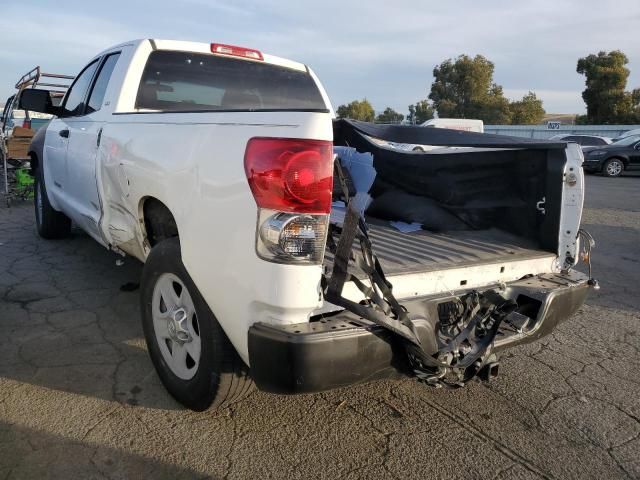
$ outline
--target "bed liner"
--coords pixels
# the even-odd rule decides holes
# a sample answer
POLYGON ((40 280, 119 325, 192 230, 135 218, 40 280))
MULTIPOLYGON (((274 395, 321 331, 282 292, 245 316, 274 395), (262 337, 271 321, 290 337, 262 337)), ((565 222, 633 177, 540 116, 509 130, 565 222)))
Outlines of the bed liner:
MULTIPOLYGON (((425 230, 408 233, 401 232, 385 222, 367 218, 370 239, 375 253, 385 274, 389 276, 413 273, 421 273, 482 264, 541 258, 554 258, 556 254, 542 250, 535 242, 497 229, 469 231, 461 231, 437 233, 425 230)), ((333 267, 333 255, 327 250, 324 264, 329 272, 333 267)), ((353 263, 354 273, 358 278, 366 278, 365 273, 357 271, 353 263)), ((355 241, 353 249, 359 250, 359 243, 355 241)))

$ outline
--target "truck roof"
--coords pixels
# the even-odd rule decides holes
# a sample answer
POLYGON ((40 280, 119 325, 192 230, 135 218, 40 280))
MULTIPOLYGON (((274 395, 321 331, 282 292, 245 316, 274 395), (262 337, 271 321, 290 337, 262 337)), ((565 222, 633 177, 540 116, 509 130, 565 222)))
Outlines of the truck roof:
MULTIPOLYGON (((220 44, 223 42, 213 41, 208 43, 203 42, 163 39, 137 39, 118 44, 103 51, 97 56, 100 56, 112 50, 126 46, 136 46, 144 42, 150 42, 153 49, 182 51, 212 54, 212 44, 220 44)), ((256 60, 248 58, 238 57, 248 61, 260 61, 301 71, 307 71, 306 65, 295 61, 265 53, 257 49, 250 47, 238 47, 255 50, 260 52, 262 56, 263 60, 256 60)))

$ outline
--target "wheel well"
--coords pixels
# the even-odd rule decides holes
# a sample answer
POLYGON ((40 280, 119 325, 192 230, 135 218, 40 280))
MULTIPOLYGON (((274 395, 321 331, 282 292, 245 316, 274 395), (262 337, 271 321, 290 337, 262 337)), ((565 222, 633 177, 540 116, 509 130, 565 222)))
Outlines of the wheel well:
POLYGON ((148 197, 143 204, 143 218, 148 241, 151 247, 166 239, 174 237, 179 237, 177 225, 171 212, 165 204, 158 200, 152 197, 148 197))
POLYGON ((628 159, 625 158, 620 156, 613 156, 608 158, 603 162, 603 166, 607 161, 615 159, 621 160, 623 164, 626 169, 628 165, 628 159))

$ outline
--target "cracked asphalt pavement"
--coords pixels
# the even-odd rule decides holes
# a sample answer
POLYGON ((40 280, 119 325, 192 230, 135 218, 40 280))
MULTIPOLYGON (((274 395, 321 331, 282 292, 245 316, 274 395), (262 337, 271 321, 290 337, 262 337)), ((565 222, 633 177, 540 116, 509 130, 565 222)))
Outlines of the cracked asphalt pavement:
POLYGON ((601 282, 602 290, 593 293, 577 314, 540 342, 513 350, 501 359, 501 375, 489 384, 473 383, 463 390, 432 390, 411 379, 378 382, 312 395, 289 397, 255 392, 245 401, 215 413, 195 413, 184 409, 164 391, 147 355, 139 317, 138 292, 123 291, 122 286, 139 280, 142 265, 131 259, 116 267, 116 257, 77 230, 68 241, 44 241, 37 237, 30 203, 0 209, 0 478, 170 479, 203 478, 479 478, 483 479, 588 478, 602 479, 640 478, 640 176, 612 179, 588 176, 584 226, 599 242, 594 252, 594 274, 601 282))

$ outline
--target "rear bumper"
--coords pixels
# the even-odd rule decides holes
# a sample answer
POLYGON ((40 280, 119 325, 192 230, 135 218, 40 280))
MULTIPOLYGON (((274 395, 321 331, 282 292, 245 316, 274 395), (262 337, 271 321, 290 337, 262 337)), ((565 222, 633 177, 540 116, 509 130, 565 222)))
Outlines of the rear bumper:
MULTIPOLYGON (((275 326, 257 322, 250 328, 248 342, 252 377, 260 390, 284 394, 310 393, 377 379, 398 376, 408 373, 404 350, 393 334, 381 327, 369 324, 349 312, 343 312, 336 316, 313 322, 283 326, 275 326)), ((501 294, 527 305, 526 314, 531 318, 523 332, 497 337, 494 343, 494 353, 516 345, 532 342, 550 333, 557 325, 571 316, 583 303, 588 291, 587 277, 578 271, 565 274, 550 274, 527 278, 509 284, 501 294)), ((410 312, 417 312, 433 319, 438 303, 445 301, 446 297, 429 297, 402 302, 410 312)))

